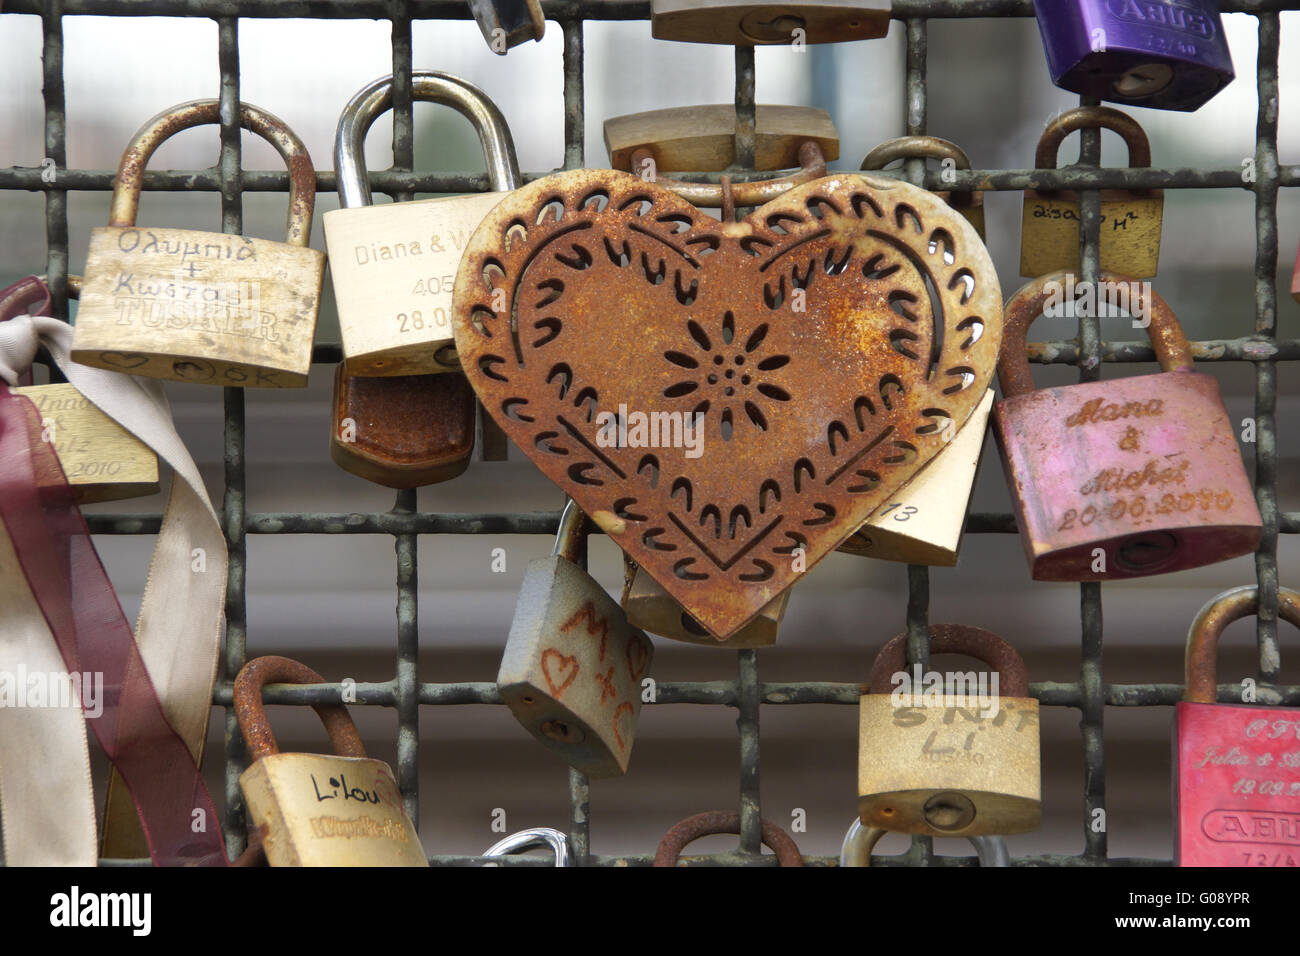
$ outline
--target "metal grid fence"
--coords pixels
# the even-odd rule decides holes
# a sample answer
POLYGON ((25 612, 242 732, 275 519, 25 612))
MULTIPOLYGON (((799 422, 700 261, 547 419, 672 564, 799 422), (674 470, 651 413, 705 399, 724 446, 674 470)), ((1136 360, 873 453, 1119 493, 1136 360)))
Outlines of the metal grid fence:
MULTIPOLYGON (((371 175, 372 188, 402 202, 418 192, 487 191, 485 174, 412 172, 412 21, 419 19, 468 19, 464 0, 12 0, 5 11, 42 16, 45 155, 54 161, 58 175, 50 182, 40 168, 0 168, 0 189, 44 192, 49 281, 58 315, 67 317, 68 191, 111 191, 114 170, 67 169, 62 17, 80 15, 201 17, 217 21, 222 115, 220 161, 213 169, 145 172, 145 190, 220 192, 223 232, 241 232, 243 192, 288 190, 287 172, 243 170, 237 108, 240 99, 239 18, 371 18, 391 21, 394 167, 371 175)), ((1252 13, 1258 20, 1256 179, 1244 184, 1240 169, 1164 168, 1099 168, 1101 130, 1082 130, 1080 164, 1065 170, 948 170, 943 182, 919 160, 907 160, 901 176, 928 189, 1023 190, 1027 188, 1081 190, 1081 278, 1097 279, 1101 188, 1236 188, 1255 196, 1254 335, 1191 343, 1197 361, 1255 363, 1256 493, 1264 533, 1255 561, 1261 602, 1257 620, 1258 682, 1282 704, 1300 706, 1300 686, 1277 686, 1280 662, 1276 639, 1279 533, 1300 533, 1300 512, 1279 512, 1277 497, 1277 362, 1300 360, 1300 340, 1277 340, 1278 189, 1300 185, 1300 165, 1280 166, 1277 157, 1279 11, 1300 9, 1298 0, 1223 0, 1222 11, 1252 13)), ((394 708, 398 715, 397 776, 407 811, 418 825, 418 711, 423 705, 502 704, 494 682, 426 683, 417 682, 417 537, 430 534, 555 534, 560 512, 457 514, 419 512, 414 491, 400 491, 388 512, 360 514, 247 513, 245 503, 245 410, 243 390, 225 387, 223 526, 230 554, 222 667, 213 701, 225 707, 225 833, 232 854, 244 846, 243 802, 237 779, 247 761, 232 707, 232 679, 246 659, 246 536, 250 534, 385 534, 395 538, 397 611, 395 675, 390 681, 356 685, 357 703, 394 708)), ((1094 810, 1106 808, 1103 720, 1105 706, 1172 706, 1182 697, 1182 684, 1108 684, 1103 677, 1102 585, 1080 584, 1081 658, 1077 681, 1030 683, 1030 694, 1044 705, 1079 710, 1085 763, 1082 854, 1017 857, 1015 865, 1161 865, 1170 860, 1109 857, 1106 831, 1093 829, 1094 810)), ((686 862, 772 865, 760 850, 760 706, 859 703, 860 683, 760 681, 756 650, 737 651, 737 675, 733 681, 658 683, 656 704, 717 704, 736 708, 739 743, 739 851, 686 862)), ((563 30, 564 169, 581 167, 584 153, 584 21, 649 19, 649 0, 544 0, 545 16, 563 30)), ((927 133, 927 19, 1034 16, 1032 0, 893 0, 892 17, 906 24, 906 134, 927 133)), ((1149 342, 1103 342, 1098 318, 1080 318, 1076 340, 1031 344, 1031 361, 1076 365, 1082 382, 1099 380, 1102 362, 1153 362, 1149 342)), ((744 172, 754 165, 754 49, 735 49, 738 130, 734 179, 760 178, 744 172)), ((618 857, 589 854, 588 779, 569 771, 570 839, 574 865, 647 865, 652 854, 618 857)), ((929 573, 925 566, 908 566, 908 659, 928 665, 929 573)), ((95 534, 156 534, 162 518, 157 514, 88 515, 95 534)), ((877 860, 887 865, 973 865, 974 858, 935 857, 930 838, 915 837, 907 853, 877 860)), ((268 691, 267 703, 302 705, 339 700, 341 684, 268 691)), ((1017 533, 1012 514, 971 513, 965 529, 971 533, 1017 533)), ((332 365, 342 360, 339 344, 318 344, 312 362, 332 365)), ((336 190, 334 173, 321 170, 315 181, 319 193, 336 190)), ((477 857, 433 856, 433 865, 483 862, 477 857)), ((501 861, 513 865, 550 865, 548 860, 518 856, 501 861)), ((833 858, 808 856, 808 864, 829 865, 833 858)), ((1219 699, 1235 699, 1223 684, 1219 699)))

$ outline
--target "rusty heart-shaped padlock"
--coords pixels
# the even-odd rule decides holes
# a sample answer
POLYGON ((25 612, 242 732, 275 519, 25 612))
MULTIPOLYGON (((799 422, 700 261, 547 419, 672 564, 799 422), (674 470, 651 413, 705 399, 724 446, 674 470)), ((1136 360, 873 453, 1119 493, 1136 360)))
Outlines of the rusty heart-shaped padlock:
POLYGON ((984 396, 999 352, 1002 314, 999 285, 987 252, 967 220, 936 196, 900 181, 850 174, 813 177, 806 171, 780 181, 720 187, 682 184, 680 193, 725 207, 759 205, 745 220, 717 222, 665 186, 615 171, 574 170, 540 179, 508 196, 484 219, 467 246, 455 284, 452 327, 463 369, 486 408, 521 449, 711 634, 725 639, 858 528, 873 511, 944 447, 943 429, 962 426, 984 396))

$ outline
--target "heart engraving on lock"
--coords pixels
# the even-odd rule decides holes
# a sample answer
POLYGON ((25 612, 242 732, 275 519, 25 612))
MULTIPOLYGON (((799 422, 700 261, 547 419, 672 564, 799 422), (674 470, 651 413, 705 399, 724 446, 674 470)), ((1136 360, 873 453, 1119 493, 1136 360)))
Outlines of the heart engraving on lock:
POLYGON ((1002 339, 999 288, 988 254, 969 223, 939 198, 908 184, 872 177, 837 174, 797 186, 737 223, 720 224, 663 187, 614 171, 576 170, 541 179, 508 196, 486 217, 468 244, 455 284, 453 330, 463 369, 484 405, 521 449, 716 638, 733 633, 851 533, 943 446, 943 430, 965 422, 984 396, 1002 339))

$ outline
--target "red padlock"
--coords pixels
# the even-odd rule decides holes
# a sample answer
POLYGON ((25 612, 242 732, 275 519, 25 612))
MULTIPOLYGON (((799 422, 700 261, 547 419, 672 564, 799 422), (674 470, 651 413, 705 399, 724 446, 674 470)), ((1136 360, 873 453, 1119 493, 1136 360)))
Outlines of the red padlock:
POLYGON ((1157 374, 1034 390, 1026 354, 1028 326, 1055 301, 1069 310, 1075 302, 1061 291, 1084 288, 1065 272, 1054 272, 1028 283, 1011 298, 1005 310, 1003 349, 998 369, 1004 399, 995 406, 995 432, 1008 477, 1022 539, 1034 580, 1083 581, 1127 578, 1178 571, 1226 560, 1257 549, 1263 526, 1215 377, 1194 372, 1190 347, 1169 305, 1145 283, 1103 272, 1099 291, 1122 290, 1131 315, 1149 317, 1149 334, 1162 370, 1157 374))
MULTIPOLYGON (((1258 611, 1258 588, 1245 585, 1228 591, 1207 603, 1195 617, 1187 638, 1184 699, 1176 705, 1174 751, 1176 839, 1175 864, 1181 866, 1300 866, 1300 709, 1216 704, 1216 654, 1218 638, 1229 623, 1258 611)), ((1282 619, 1300 628, 1300 592, 1280 588, 1277 611, 1282 619)))

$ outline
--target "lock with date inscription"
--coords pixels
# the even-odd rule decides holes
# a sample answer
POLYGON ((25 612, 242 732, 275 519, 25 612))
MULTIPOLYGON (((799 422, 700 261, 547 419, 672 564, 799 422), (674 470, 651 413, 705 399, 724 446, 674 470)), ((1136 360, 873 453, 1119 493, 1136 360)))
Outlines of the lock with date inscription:
MULTIPOLYGON (((1163 216, 1163 191, 1159 189, 1138 190, 1104 189, 1100 191, 1100 268, 1142 278, 1157 275, 1163 216)), ((1020 275, 1034 278, 1063 268, 1077 271, 1080 253, 1079 234, 1081 216, 1078 192, 1065 190, 1053 191, 1028 189, 1023 196, 1020 275)), ((1129 168, 1150 167, 1150 144, 1140 125, 1128 115, 1108 107, 1078 107, 1056 117, 1044 131, 1036 149, 1035 166, 1039 169, 1054 169, 1063 138, 1075 130, 1098 127, 1118 132, 1128 146, 1129 168)))
POLYGON ((1180 111, 1195 111, 1235 78, 1217 0, 1034 0, 1035 12, 1053 82, 1059 87, 1089 97, 1137 106, 1180 111))
POLYGON ((162 142, 183 129, 220 122, 219 100, 189 102, 158 114, 141 128, 123 155, 114 183, 109 225, 92 230, 82 298, 76 319, 71 357, 77 362, 118 372, 209 385, 253 387, 303 387, 307 382, 325 263, 324 253, 308 248, 315 197, 315 170, 304 144, 282 121, 252 104, 240 103, 239 124, 269 142, 288 165, 290 186, 286 242, 276 242, 229 234, 135 225, 146 162, 162 142))
POLYGON ((1005 310, 1005 340, 997 371, 1004 398, 995 408, 995 429, 1032 577, 1036 580, 1089 581, 1161 574, 1214 563, 1254 551, 1261 540, 1262 521, 1215 377, 1195 372, 1190 347, 1170 307, 1147 284, 1106 272, 1093 295, 1099 306, 1104 299, 1145 322, 1162 371, 1157 374, 1035 390, 1026 357, 1029 325, 1041 314, 1073 315, 1074 293, 1092 289, 1060 271, 1026 284, 1009 301, 1005 310))
POLYGON ((986 662, 993 673, 951 672, 946 675, 906 665, 906 632, 893 638, 880 650, 871 670, 870 693, 860 698, 859 814, 862 825, 897 832, 963 837, 1024 832, 1038 828, 1041 816, 1039 713, 1038 701, 1028 696, 1027 675, 1022 657, 1006 641, 981 628, 952 624, 930 626, 930 654, 963 654, 986 662))
MULTIPOLYGON (((52 443, 66 479, 78 503, 83 504, 151 495, 160 490, 157 455, 146 445, 99 409, 71 384, 65 383, 39 385, 23 384, 11 388, 12 392, 26 397, 34 404, 41 419, 43 435, 52 443)), ((30 277, 0 291, 0 322, 24 314, 49 315, 49 290, 41 279, 30 277)), ((80 276, 68 276, 68 292, 70 299, 78 297, 82 285, 80 276)), ((19 381, 30 380, 29 372, 19 376, 19 381)))
MULTIPOLYGON (((1221 593, 1200 609, 1189 630, 1186 648, 1184 697, 1176 706, 1174 726, 1174 815, 1177 822, 1175 864, 1182 866, 1300 866, 1300 709, 1218 703, 1216 656, 1219 637, 1230 623, 1259 612, 1258 586, 1243 586, 1221 593)), ((1280 587, 1278 594, 1278 617, 1300 628, 1300 592, 1280 587)))
POLYGON ((572 767, 592 777, 612 777, 627 772, 642 700, 642 680, 650 668, 654 649, 648 637, 631 625, 616 601, 576 563, 583 548, 585 516, 573 500, 566 501, 553 554, 528 564, 497 679, 498 691, 514 716, 537 740, 562 757, 572 767))
POLYGON ((312 704, 328 732, 336 754, 329 756, 280 752, 266 718, 261 691, 267 683, 307 684, 324 683, 324 678, 305 665, 284 657, 266 656, 246 662, 234 681, 233 702, 237 720, 253 763, 238 779, 251 822, 258 832, 270 866, 425 866, 429 864, 389 766, 367 756, 354 724, 343 703, 312 704))

